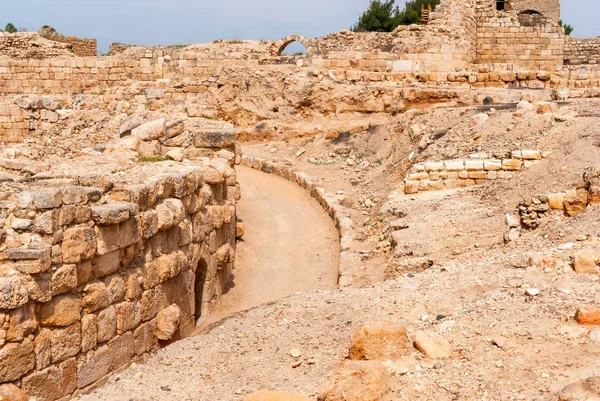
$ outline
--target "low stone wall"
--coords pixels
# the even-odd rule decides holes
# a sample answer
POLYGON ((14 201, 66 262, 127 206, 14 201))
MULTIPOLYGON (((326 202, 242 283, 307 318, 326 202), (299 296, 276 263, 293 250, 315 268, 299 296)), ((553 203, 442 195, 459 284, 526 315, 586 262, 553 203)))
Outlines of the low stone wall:
POLYGON ((115 167, 99 165, 97 174, 55 177, 25 183, 16 178, 2 184, 3 200, 0 205, 0 383, 13 382, 38 401, 50 401, 67 398, 72 394, 88 390, 108 374, 144 357, 166 343, 191 335, 198 316, 209 313, 228 282, 233 266, 236 227, 235 200, 238 195, 234 171, 226 160, 202 160, 199 165, 164 162, 141 164, 115 176, 105 169, 115 167))
POLYGON ((566 65, 588 65, 590 64, 595 65, 600 64, 600 37, 592 38, 577 38, 567 37, 565 42, 564 63, 566 65))
POLYGON ((511 151, 505 158, 493 158, 486 154, 475 154, 467 160, 462 159, 420 163, 413 166, 404 183, 404 194, 414 194, 425 191, 461 188, 483 184, 490 180, 510 178, 513 172, 525 169, 540 161, 544 157, 548 157, 547 153, 536 150, 511 151))
POLYGON ((274 163, 258 158, 242 156, 241 164, 246 166, 269 174, 273 174, 295 183, 309 192, 312 197, 316 199, 333 220, 339 232, 340 240, 340 254, 339 277, 338 284, 342 287, 347 287, 352 283, 353 271, 351 244, 355 237, 351 215, 347 209, 340 205, 337 199, 333 195, 329 194, 322 188, 317 186, 307 174, 301 172, 297 172, 282 163, 274 163))

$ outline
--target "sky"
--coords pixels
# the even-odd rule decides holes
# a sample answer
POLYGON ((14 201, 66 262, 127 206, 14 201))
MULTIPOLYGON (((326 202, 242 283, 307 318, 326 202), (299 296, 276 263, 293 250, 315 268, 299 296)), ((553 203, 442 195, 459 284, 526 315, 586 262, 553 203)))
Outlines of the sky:
MULTIPOLYGON (((309 37, 318 37, 350 27, 369 4, 369 0, 303 0, 299 1, 271 0, 56 0, 0 0, 0 28, 9 22, 20 28, 37 31, 42 25, 48 25, 68 36, 97 38, 99 51, 106 51, 111 42, 144 45, 162 45, 204 43, 219 39, 279 39, 291 34, 298 34, 309 37)), ((597 22, 598 0, 562 0, 562 19, 575 27, 572 37, 594 37, 600 35, 600 26, 597 22)), ((401 6, 405 4, 402 0, 396 2, 401 6)))

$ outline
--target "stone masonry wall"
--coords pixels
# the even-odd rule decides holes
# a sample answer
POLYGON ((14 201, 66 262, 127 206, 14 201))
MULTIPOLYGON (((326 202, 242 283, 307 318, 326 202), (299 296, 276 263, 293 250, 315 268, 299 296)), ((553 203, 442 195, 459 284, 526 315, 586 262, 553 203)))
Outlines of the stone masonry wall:
POLYGON ((235 245, 235 202, 237 191, 234 171, 225 160, 207 160, 198 166, 169 163, 135 166, 123 176, 115 176, 99 167, 96 174, 39 180, 27 183, 4 182, 0 214, 0 382, 17 384, 38 401, 69 399, 72 394, 88 389, 108 374, 144 357, 164 344, 191 334, 200 315, 208 313, 221 294, 232 270, 235 245))
POLYGON ((404 191, 407 195, 425 191, 462 188, 482 184, 489 180, 509 178, 513 172, 528 168, 547 155, 537 150, 512 151, 508 157, 500 158, 491 157, 487 154, 474 154, 467 160, 449 160, 437 162, 416 163, 408 174, 404 184, 404 191))
POLYGON ((593 64, 595 65, 600 64, 600 37, 583 39, 577 38, 567 37, 565 42, 564 63, 566 65, 586 65, 593 64))

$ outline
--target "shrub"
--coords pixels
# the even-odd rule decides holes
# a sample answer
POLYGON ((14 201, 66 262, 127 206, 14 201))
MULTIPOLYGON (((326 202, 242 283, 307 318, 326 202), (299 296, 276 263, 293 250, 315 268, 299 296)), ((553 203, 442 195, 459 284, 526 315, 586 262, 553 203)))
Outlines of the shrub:
POLYGON ((5 31, 11 33, 15 33, 17 32, 17 28, 11 23, 8 23, 5 28, 5 31))

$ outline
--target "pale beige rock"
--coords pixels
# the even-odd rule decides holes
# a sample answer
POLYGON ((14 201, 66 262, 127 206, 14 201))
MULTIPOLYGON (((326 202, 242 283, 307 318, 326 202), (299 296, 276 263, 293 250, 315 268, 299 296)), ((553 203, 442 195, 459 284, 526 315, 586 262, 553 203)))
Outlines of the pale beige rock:
POLYGON ((66 263, 77 263, 83 260, 93 257, 96 251, 96 237, 93 229, 88 227, 74 227, 76 228, 71 228, 65 231, 62 246, 63 261, 66 263))
POLYGON ((404 326, 388 322, 374 322, 362 325, 355 333, 353 337, 349 352, 349 358, 352 360, 392 360, 399 359, 410 352, 410 346, 408 336, 404 326))
POLYGON ((168 341, 174 339, 175 336, 179 328, 181 315, 181 309, 176 305, 174 304, 160 311, 157 316, 157 322, 156 335, 157 339, 162 340, 168 341))
POLYGON ((417 349, 424 354, 433 359, 440 359, 450 357, 450 345, 447 340, 435 333, 420 331, 415 334, 414 344, 417 349))
POLYGON ((564 202, 566 195, 566 193, 552 193, 547 195, 550 208, 556 210, 563 210, 564 208, 564 202))
POLYGON ((597 265, 600 261, 600 253, 590 250, 582 251, 575 254, 573 265, 575 271, 579 273, 583 273, 596 274, 600 275, 600 267, 597 265))

